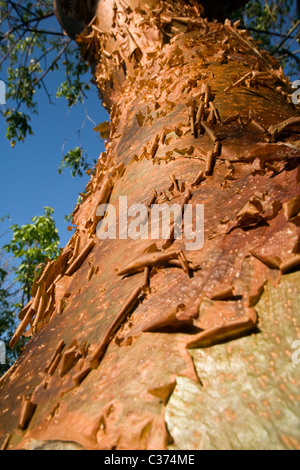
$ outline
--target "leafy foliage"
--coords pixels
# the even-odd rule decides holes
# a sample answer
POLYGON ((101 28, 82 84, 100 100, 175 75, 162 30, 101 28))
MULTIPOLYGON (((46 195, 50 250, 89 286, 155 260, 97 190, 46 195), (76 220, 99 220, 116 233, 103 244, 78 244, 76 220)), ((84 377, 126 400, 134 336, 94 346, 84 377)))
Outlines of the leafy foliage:
POLYGON ((267 50, 278 59, 288 75, 295 78, 299 78, 300 70, 300 60, 299 56, 300 50, 300 12, 298 8, 299 1, 291 0, 250 0, 245 7, 234 14, 234 19, 240 19, 244 27, 250 31, 255 39, 267 50))
POLYGON ((7 253, 12 253, 16 260, 20 260, 20 264, 15 271, 15 279, 20 285, 22 292, 22 296, 21 307, 30 300, 31 287, 37 274, 38 268, 42 266, 47 259, 53 259, 59 256, 59 241, 58 230, 56 229, 54 220, 52 216, 54 212, 52 208, 44 207, 44 215, 31 218, 31 223, 22 226, 14 225, 11 228, 13 235, 11 242, 3 247, 7 253))
POLYGON ((71 173, 73 177, 79 176, 82 177, 84 173, 90 169, 90 165, 87 163, 87 159, 84 151, 81 147, 76 147, 65 154, 60 165, 59 170, 60 175, 64 168, 70 167, 71 173))
POLYGON ((53 0, 22 1, 0 1, 0 78, 7 82, 6 96, 8 105, 0 111, 7 124, 6 136, 13 148, 17 142, 23 142, 27 136, 34 134, 31 125, 31 116, 38 113, 37 91, 43 88, 51 104, 51 95, 47 88, 47 74, 60 70, 64 71, 65 79, 61 84, 58 80, 56 97, 66 99, 69 107, 74 106, 84 101, 86 91, 90 90, 90 85, 87 79, 88 66, 80 57, 80 51, 76 44, 67 37, 61 29, 53 11, 53 0))
MULTIPOLYGON (((31 218, 31 223, 22 226, 16 225, 11 226, 12 234, 12 241, 0 250, 0 340, 4 341, 6 345, 7 359, 7 365, 0 365, 0 376, 12 365, 20 353, 26 342, 25 338, 21 339, 14 350, 9 350, 9 342, 13 334, 16 327, 16 315, 25 305, 29 301, 33 282, 43 264, 49 259, 55 259, 60 254, 59 245, 59 238, 53 217, 53 209, 45 206, 43 215, 31 218), (5 252, 11 254, 13 262, 8 256, 5 252)), ((0 222, 2 222, 8 217, 1 217, 0 222)))
POLYGON ((13 351, 9 350, 8 344, 11 337, 13 333, 15 325, 15 319, 14 294, 11 290, 9 283, 8 285, 9 270, 8 272, 9 267, 8 262, 3 262, 3 253, 0 253, 1 266, 0 269, 0 340, 4 342, 6 347, 6 364, 0 364, 0 377, 13 363, 17 357, 20 352, 21 344, 13 351))

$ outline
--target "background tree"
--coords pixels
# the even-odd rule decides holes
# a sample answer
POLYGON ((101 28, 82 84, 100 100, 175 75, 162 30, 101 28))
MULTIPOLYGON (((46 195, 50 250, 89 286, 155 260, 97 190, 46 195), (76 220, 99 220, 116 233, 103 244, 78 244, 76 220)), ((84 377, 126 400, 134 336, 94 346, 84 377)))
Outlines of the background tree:
MULTIPOLYGON (((66 448, 66 440, 75 448, 99 449, 232 448, 297 448, 299 440, 297 395, 299 384, 293 361, 290 341, 298 336, 297 324, 299 291, 299 115, 291 99, 291 88, 278 63, 259 49, 246 32, 228 20, 224 23, 205 20, 205 2, 134 0, 99 0, 95 17, 85 10, 90 4, 60 2, 59 19, 68 31, 82 31, 76 38, 83 58, 89 61, 104 104, 111 112, 110 137, 104 154, 100 156, 81 203, 73 213, 76 232, 57 260, 46 264, 33 285, 32 299, 23 311, 11 344, 15 345, 30 323, 32 338, 16 365, 0 380, 2 448, 66 448), (183 211, 204 203, 206 212, 203 250, 189 251, 184 240, 174 239, 174 227, 166 240, 98 240, 95 232, 100 219, 96 208, 108 201, 117 208, 120 197, 126 195, 129 204, 140 203, 150 210, 153 204, 179 202, 183 211)), ((230 6, 237 7, 237 2, 214 2, 214 15, 223 20, 230 6)))
POLYGON ((34 280, 38 275, 41 268, 47 260, 56 259, 60 253, 59 246, 59 238, 52 215, 54 210, 46 206, 43 216, 32 217, 31 223, 22 226, 14 225, 11 227, 12 235, 12 239, 10 243, 5 245, 0 252, 1 256, 0 279, 0 339, 6 343, 7 360, 5 365, 0 366, 0 371, 1 375, 8 370, 9 367, 13 365, 26 343, 26 339, 22 338, 17 347, 13 350, 9 348, 9 343, 17 326, 16 316, 24 307, 29 301, 31 297, 31 291, 34 280), (5 252, 11 254, 11 257, 5 256, 5 252))

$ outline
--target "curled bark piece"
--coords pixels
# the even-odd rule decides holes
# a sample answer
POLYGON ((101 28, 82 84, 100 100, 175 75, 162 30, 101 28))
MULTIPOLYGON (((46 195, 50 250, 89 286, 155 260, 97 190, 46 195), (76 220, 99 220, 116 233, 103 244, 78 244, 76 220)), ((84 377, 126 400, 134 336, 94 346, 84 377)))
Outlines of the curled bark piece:
POLYGON ((236 114, 230 116, 225 120, 223 122, 224 125, 227 125, 238 120, 240 117, 240 113, 236 113, 236 114))
POLYGON ((61 378, 62 377, 68 373, 74 366, 79 358, 79 354, 75 345, 73 347, 65 352, 62 356, 62 361, 59 374, 61 378))
POLYGON ((93 249, 95 245, 95 241, 94 240, 90 240, 88 244, 74 261, 68 269, 65 274, 67 276, 72 276, 79 268, 85 260, 89 254, 92 249, 93 249))
POLYGON ((89 271, 88 274, 87 278, 88 282, 92 279, 93 276, 95 271, 95 267, 93 266, 92 266, 89 271))
POLYGON ((24 332, 34 316, 36 312, 31 308, 30 308, 26 315, 19 325, 14 334, 9 344, 10 348, 13 349, 16 345, 19 339, 24 332))
POLYGON ((215 116, 217 122, 220 123, 221 123, 221 120, 219 112, 215 107, 213 102, 211 101, 210 100, 209 105, 210 109, 212 110, 215 116))
POLYGON ((122 309, 113 322, 110 326, 101 343, 96 350, 93 355, 91 361, 91 367, 94 368, 98 366, 105 352, 106 348, 113 338, 115 334, 127 317, 129 315, 135 310, 139 303, 138 299, 144 289, 141 287, 137 287, 133 292, 122 309))
POLYGON ((117 276, 122 276, 136 273, 141 270, 147 267, 151 268, 158 264, 161 264, 168 261, 173 259, 177 259, 180 251, 172 251, 170 252, 155 252, 145 253, 139 257, 125 268, 117 272, 117 276))
POLYGON ((151 144, 150 148, 149 153, 152 159, 153 158, 154 158, 156 154, 159 147, 159 145, 160 137, 158 133, 154 138, 151 144))
POLYGON ((252 256, 259 260, 269 268, 272 269, 280 269, 281 262, 280 258, 279 258, 275 256, 264 256, 260 254, 253 252, 251 252, 252 256))
POLYGON ((91 367, 94 368, 98 367, 99 363, 100 363, 108 345, 113 338, 116 332, 125 320, 128 315, 136 308, 139 302, 138 299, 143 289, 142 287, 137 287, 133 292, 122 309, 121 310, 112 324, 105 335, 100 344, 94 352, 91 361, 91 367))
POLYGON ((102 183, 100 192, 99 193, 93 206, 88 222, 91 221, 93 222, 92 230, 94 229, 94 225, 97 224, 98 220, 97 214, 97 210, 99 206, 107 203, 110 197, 113 185, 113 180, 110 175, 109 173, 108 175, 106 175, 102 183))
POLYGON ((19 424, 19 428, 23 430, 27 429, 31 421, 36 409, 36 405, 31 402, 31 398, 27 399, 29 398, 24 397, 22 402, 20 415, 19 424))
POLYGON ((169 400, 169 399, 173 392, 175 388, 176 384, 176 380, 175 380, 170 383, 157 388, 149 389, 148 392, 149 393, 154 396, 160 399, 163 403, 166 406, 169 400))
POLYGON ((60 353, 58 353, 53 362, 51 366, 48 371, 48 375, 52 377, 55 372, 62 357, 62 354, 60 353))
POLYGON ((176 177, 172 174, 171 176, 170 174, 170 179, 175 190, 178 191, 179 191, 178 181, 177 181, 176 177))
POLYGON ((180 263, 184 272, 188 274, 189 274, 189 264, 187 259, 183 251, 180 251, 178 257, 180 263))
MULTIPOLYGON (((175 239, 175 228, 177 221, 175 219, 170 229, 168 236, 166 240, 164 240, 162 247, 165 251, 166 250, 174 243, 175 239)), ((188 203, 191 198, 192 194, 191 190, 188 188, 186 190, 182 200, 180 204, 181 208, 181 217, 183 216, 185 209, 185 207, 188 203)))
POLYGON ((41 284, 47 277, 51 270, 54 265, 55 262, 53 260, 52 262, 48 262, 45 267, 42 273, 41 272, 41 276, 37 281, 37 285, 41 284))
POLYGON ((144 277, 143 288, 146 288, 150 286, 150 269, 149 267, 145 267, 144 273, 144 277))
POLYGON ((215 134, 213 130, 206 124, 205 124, 202 120, 201 125, 210 138, 211 140, 214 144, 219 140, 217 136, 215 134))
POLYGON ((283 204, 283 206, 285 217, 289 220, 290 220, 299 213, 300 209, 300 196, 298 196, 294 198, 283 204))
POLYGON ((218 291, 211 296, 211 300, 223 300, 230 299, 234 297, 234 286, 228 286, 230 287, 226 287, 219 291, 218 291))
POLYGON ((18 318, 21 320, 23 320, 27 313, 28 313, 29 309, 32 305, 34 299, 32 298, 27 304, 20 312, 18 315, 18 318))
POLYGON ((231 85, 225 88, 224 93, 228 93, 231 89, 240 85, 244 83, 246 79, 251 78, 252 76, 252 72, 249 72, 247 73, 237 81, 235 82, 231 85))
POLYGON ((7 450, 10 440, 12 436, 10 433, 5 439, 2 445, 1 444, 1 448, 0 450, 3 451, 7 450))
POLYGON ((42 295, 43 291, 44 290, 42 285, 40 284, 37 289, 36 295, 35 296, 33 302, 32 308, 37 312, 38 310, 40 299, 42 295))
POLYGON ((89 366, 77 374, 73 377, 73 380, 76 384, 78 386, 81 384, 92 370, 93 369, 89 366))
POLYGON ((73 255, 75 259, 78 255, 80 246, 80 235, 78 234, 76 238, 76 241, 75 242, 73 254, 73 255))
POLYGON ((293 255, 293 256, 282 262, 280 266, 280 271, 284 274, 285 274, 300 266, 300 255, 293 255))
POLYGON ((155 332, 167 328, 171 329, 175 329, 184 325, 193 325, 193 320, 192 316, 187 315, 185 316, 181 316, 184 311, 185 307, 184 305, 179 305, 179 306, 171 308, 157 315, 151 320, 145 326, 142 331, 145 332, 155 332))
POLYGON ((42 320, 43 318, 43 314, 45 313, 47 304, 49 300, 49 294, 44 294, 41 298, 39 304, 38 310, 32 327, 34 333, 38 325, 42 320))
POLYGON ((202 332, 195 336, 192 340, 188 342, 187 347, 188 349, 199 348, 204 348, 209 347, 218 343, 234 339, 243 334, 249 333, 254 330, 257 325, 257 317, 256 312, 252 309, 247 309, 252 311, 251 316, 246 318, 241 319, 230 322, 221 326, 215 327, 208 330, 202 332))
POLYGON ((204 113, 204 110, 205 106, 204 101, 201 101, 199 107, 197 111, 195 120, 195 124, 198 125, 201 123, 202 117, 204 113))
POLYGON ((296 126, 300 128, 300 117, 292 117, 276 125, 270 126, 268 130, 269 134, 273 137, 276 138, 283 132, 288 128, 292 126, 296 126))
POLYGON ((214 162, 215 158, 214 153, 213 151, 209 151, 207 155, 206 165, 205 174, 207 176, 208 176, 212 175, 214 166, 214 162))
POLYGON ((191 184, 193 186, 197 186, 203 181, 206 179, 204 175, 204 173, 202 169, 197 175, 195 179, 191 184))
POLYGON ((54 362, 56 358, 62 351, 65 345, 65 344, 64 340, 61 340, 58 344, 58 345, 55 350, 46 368, 45 369, 45 373, 47 373, 54 362))

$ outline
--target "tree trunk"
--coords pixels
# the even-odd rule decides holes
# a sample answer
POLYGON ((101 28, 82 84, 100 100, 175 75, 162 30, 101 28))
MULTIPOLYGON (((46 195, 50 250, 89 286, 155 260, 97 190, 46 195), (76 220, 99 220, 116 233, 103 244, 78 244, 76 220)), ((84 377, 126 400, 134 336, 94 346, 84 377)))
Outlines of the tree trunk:
MULTIPOLYGON (((20 314, 21 324, 12 341, 12 347, 29 323, 32 338, 17 362, 0 382, 0 443, 7 449, 69 448, 100 449, 287 449, 300 447, 298 358, 292 344, 299 338, 299 267, 300 263, 299 222, 299 115, 291 100, 288 82, 278 64, 265 53, 259 50, 248 34, 229 22, 206 21, 200 1, 99 0, 94 18, 77 39, 84 59, 89 60, 104 104, 111 113, 110 136, 105 153, 101 155, 82 202, 73 213, 76 232, 57 261, 48 264, 33 287, 31 304, 20 314), (126 195, 128 208, 141 203, 149 216, 153 204, 179 204, 183 215, 193 213, 193 223, 201 221, 201 205, 205 205, 204 244, 195 249, 189 240, 175 238, 171 226, 170 237, 135 239, 127 238, 123 205, 116 239, 98 240, 100 216, 97 207, 108 202, 118 210, 126 195)), ((95 13, 77 9, 77 17, 64 9, 61 0, 58 15, 63 25, 67 16, 75 18, 74 35, 95 13)), ((220 20, 231 2, 211 2, 220 20)), ((132 234, 135 213, 126 221, 132 234)), ((186 216, 183 235, 191 229, 186 216)), ((72 20, 68 32, 72 35, 72 20)))

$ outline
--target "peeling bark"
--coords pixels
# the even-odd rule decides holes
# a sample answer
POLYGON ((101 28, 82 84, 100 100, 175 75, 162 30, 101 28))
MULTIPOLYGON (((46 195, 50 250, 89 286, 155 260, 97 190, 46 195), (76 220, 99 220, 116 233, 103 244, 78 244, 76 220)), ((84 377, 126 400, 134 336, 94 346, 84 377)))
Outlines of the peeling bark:
MULTIPOLYGON (((175 439, 182 448, 206 448, 203 436, 179 436, 174 426, 165 427, 165 410, 179 380, 189 380, 200 392, 205 386, 197 358, 209 346, 230 341, 230 365, 224 365, 226 371, 241 359, 234 345, 253 337, 254 346, 261 336, 260 300, 268 284, 294 286, 285 275, 298 270, 300 265, 299 224, 299 113, 291 101, 289 83, 278 64, 259 49, 248 34, 229 22, 210 22, 204 18, 201 2, 133 0, 99 0, 95 17, 76 38, 84 59, 89 61, 102 99, 111 116, 110 138, 87 187, 81 205, 76 207, 73 215, 77 230, 57 261, 47 265, 33 287, 31 304, 20 315, 21 323, 12 342, 13 346, 30 322, 33 337, 14 367, 0 381, 0 444, 9 449, 41 447, 55 441, 90 449, 165 449, 175 439), (97 215, 97 205, 109 203, 118 209, 120 196, 127 196, 128 204, 144 204, 150 213, 152 204, 179 204, 183 212, 187 205, 205 204, 205 243, 201 250, 187 251, 186 241, 174 238, 174 221, 169 240, 97 240, 96 229, 101 217, 97 215), (25 426, 19 426, 21 399, 28 395, 34 410, 25 426)), ((283 447, 289 448, 300 440, 299 430, 292 419, 290 433, 282 439, 283 447)), ((220 418, 221 424, 211 437, 214 448, 223 447, 220 437, 227 427, 220 418)), ((280 399, 285 401, 296 379, 289 375, 280 399)), ((280 323, 273 323, 273 347, 283 333, 280 323)), ((278 370, 270 383, 269 394, 279 386, 280 374, 278 370)), ((256 441, 249 438, 253 429, 244 438, 244 448, 256 441)), ((271 426, 275 434, 279 425, 274 414, 271 426)), ((291 321, 297 321, 297 310, 293 302, 291 321)), ((251 417, 259 427, 262 417, 258 413, 251 417)), ((260 352, 263 361, 268 361, 266 349, 260 352)), ((241 415, 248 403, 239 403, 241 415)), ((248 376, 246 364, 240 374, 248 376)))

